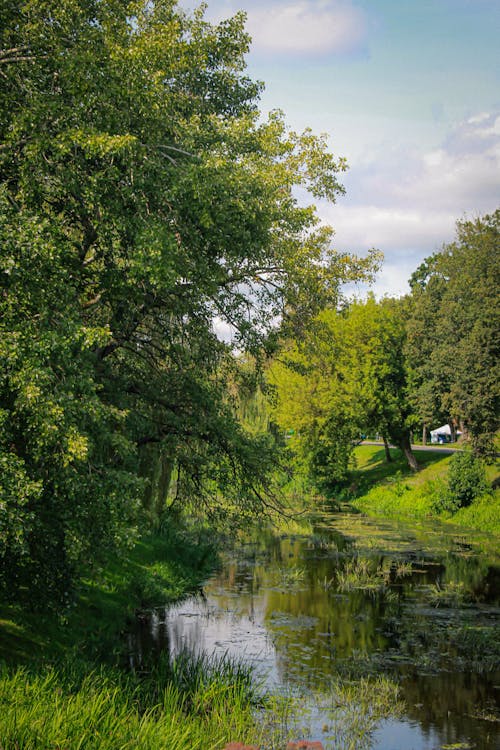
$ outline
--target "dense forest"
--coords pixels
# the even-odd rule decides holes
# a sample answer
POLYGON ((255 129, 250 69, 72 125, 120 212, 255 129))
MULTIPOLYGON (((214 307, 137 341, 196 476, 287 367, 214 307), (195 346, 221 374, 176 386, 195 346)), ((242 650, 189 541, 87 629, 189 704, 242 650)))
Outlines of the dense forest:
POLYGON ((61 606, 70 601, 75 581, 112 549, 129 546, 160 518, 168 503, 231 513, 240 521, 274 503, 273 478, 282 459, 283 433, 293 431, 293 463, 304 465, 321 488, 345 478, 353 445, 361 433, 374 432, 402 447, 411 463, 410 430, 446 421, 467 433, 478 456, 491 456, 498 420, 498 252, 499 214, 459 224, 456 242, 430 257, 411 277, 411 294, 403 299, 348 301, 342 298, 343 283, 370 279, 381 261, 376 251, 365 258, 334 251, 332 229, 320 223, 313 203, 302 205, 297 195, 333 200, 344 191, 338 179, 347 164, 327 151, 326 138, 290 131, 280 111, 261 118, 258 106, 261 86, 246 75, 244 58, 249 45, 242 14, 212 26, 199 10, 188 16, 171 0, 132 3, 118 0, 5 0, 0 11, 0 484, 0 594, 7 600, 61 606), (244 403, 263 390, 270 401, 252 421, 240 419, 244 403), (234 330, 231 346, 216 335, 221 321, 234 330))

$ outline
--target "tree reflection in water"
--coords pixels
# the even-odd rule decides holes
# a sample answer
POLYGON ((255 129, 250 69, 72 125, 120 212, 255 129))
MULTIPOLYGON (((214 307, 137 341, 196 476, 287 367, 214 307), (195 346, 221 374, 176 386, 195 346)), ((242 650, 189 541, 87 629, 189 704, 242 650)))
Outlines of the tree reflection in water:
MULTIPOLYGON (((188 648, 245 657, 255 665, 256 671, 271 689, 291 689, 309 692, 329 689, 333 678, 340 674, 351 678, 386 673, 398 680, 406 711, 401 719, 384 722, 373 738, 373 747, 389 749, 398 735, 417 750, 466 741, 480 747, 493 748, 499 736, 498 686, 500 681, 499 571, 498 562, 476 552, 451 530, 424 524, 415 529, 354 515, 319 516, 312 535, 278 536, 261 531, 256 539, 228 552, 221 570, 206 584, 204 596, 152 613, 130 636, 132 660, 140 661, 142 653, 165 649, 173 653, 188 648)), ((323 718, 318 714, 316 732, 318 739, 323 718)))

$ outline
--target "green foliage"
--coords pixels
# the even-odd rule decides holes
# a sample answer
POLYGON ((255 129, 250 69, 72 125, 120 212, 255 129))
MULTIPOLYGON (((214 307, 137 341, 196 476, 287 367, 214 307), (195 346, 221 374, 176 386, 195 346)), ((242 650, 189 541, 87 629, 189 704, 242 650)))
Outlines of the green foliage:
POLYGON ((337 180, 346 163, 327 152, 325 138, 290 132, 279 112, 262 121, 257 108, 260 87, 244 73, 249 42, 242 13, 213 26, 203 19, 203 7, 189 16, 171 0, 129 2, 54 0, 9 2, 1 9, 0 170, 0 484, 0 596, 45 606, 65 606, 79 574, 95 564, 106 549, 131 545, 146 517, 140 513, 143 499, 148 519, 160 517, 168 499, 221 508, 223 498, 250 513, 264 506, 272 463, 268 440, 240 427, 228 395, 227 364, 234 354, 214 333, 215 319, 232 326, 238 349, 254 351, 275 346, 275 317, 286 312, 287 330, 296 330, 326 303, 336 299, 339 282, 371 270, 372 262, 337 255, 331 248, 332 229, 320 226, 314 207, 297 204, 295 187, 332 200, 342 189, 337 180))
POLYGON ((317 438, 310 448, 310 474, 315 485, 321 491, 327 492, 329 495, 341 486, 349 476, 349 470, 351 466, 355 435, 355 429, 352 422, 341 413, 336 412, 328 416, 322 429, 317 438))
POLYGON ((484 463, 471 452, 461 452, 453 455, 449 463, 446 488, 437 496, 433 498, 432 506, 434 511, 438 513, 455 513, 461 508, 467 508, 478 498, 490 493, 491 488, 486 476, 486 469, 484 463))
POLYGON ((353 464, 353 452, 361 434, 368 431, 380 432, 401 446, 412 468, 417 468, 410 450, 409 433, 411 409, 407 396, 406 369, 403 352, 405 333, 404 305, 400 301, 385 299, 379 303, 371 296, 364 302, 353 301, 341 310, 325 309, 304 329, 300 339, 288 345, 270 369, 269 379, 276 389, 277 398, 273 410, 273 417, 284 432, 292 431, 290 445, 296 452, 296 461, 318 488, 329 493, 340 488, 347 479, 353 464))
POLYGON ((500 209, 493 214, 473 221, 457 222, 457 240, 425 261, 414 274, 410 283, 412 290, 406 351, 409 366, 411 400, 422 422, 427 425, 446 422, 459 426, 470 437, 474 453, 491 458, 494 452, 494 436, 499 427, 500 381, 498 374, 498 350, 500 266, 499 249, 500 209))
POLYGON ((484 464, 472 454, 467 452, 454 454, 450 463, 448 474, 448 486, 451 503, 455 509, 468 506, 478 497, 487 492, 488 486, 484 464))

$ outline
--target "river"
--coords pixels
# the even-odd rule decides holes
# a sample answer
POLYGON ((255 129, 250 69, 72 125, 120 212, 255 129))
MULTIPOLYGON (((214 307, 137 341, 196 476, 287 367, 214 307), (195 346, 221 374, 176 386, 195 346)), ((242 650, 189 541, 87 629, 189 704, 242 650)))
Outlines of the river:
MULTIPOLYGON (((144 652, 167 650, 173 654, 185 649, 233 656, 253 664, 256 676, 267 690, 289 694, 303 707, 294 735, 322 741, 326 748, 355 748, 379 750, 437 750, 443 748, 473 748, 489 750, 500 747, 500 560, 493 554, 482 554, 465 531, 430 522, 409 525, 352 514, 318 513, 308 533, 292 535, 261 531, 250 541, 228 545, 219 571, 209 580, 199 594, 173 606, 159 608, 140 618, 129 635, 130 661, 140 661, 144 652), (332 706, 332 685, 356 685, 383 673, 399 686, 399 705, 371 724, 369 734, 358 740, 352 726, 339 730, 340 725, 354 721, 338 694, 332 706)), ((357 712, 370 713, 366 703, 357 712)))

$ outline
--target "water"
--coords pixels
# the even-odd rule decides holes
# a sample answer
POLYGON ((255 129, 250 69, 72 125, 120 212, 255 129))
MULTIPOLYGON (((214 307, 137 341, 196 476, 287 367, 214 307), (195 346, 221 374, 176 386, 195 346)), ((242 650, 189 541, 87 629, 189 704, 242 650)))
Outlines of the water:
POLYGON ((315 519, 313 535, 278 536, 262 531, 256 540, 227 551, 220 571, 205 585, 203 593, 174 606, 159 609, 138 620, 135 632, 130 635, 131 659, 140 662, 145 651, 168 650, 172 655, 186 648, 243 658, 254 666, 257 677, 269 690, 300 694, 306 711, 308 739, 320 739, 328 746, 328 728, 332 724, 321 699, 337 674, 353 679, 384 672, 397 679, 405 709, 401 716, 380 721, 369 746, 377 750, 433 750, 453 745, 457 748, 500 748, 500 710, 499 618, 500 570, 497 559, 478 554, 463 533, 425 524, 412 528, 355 515, 325 513, 315 519))

